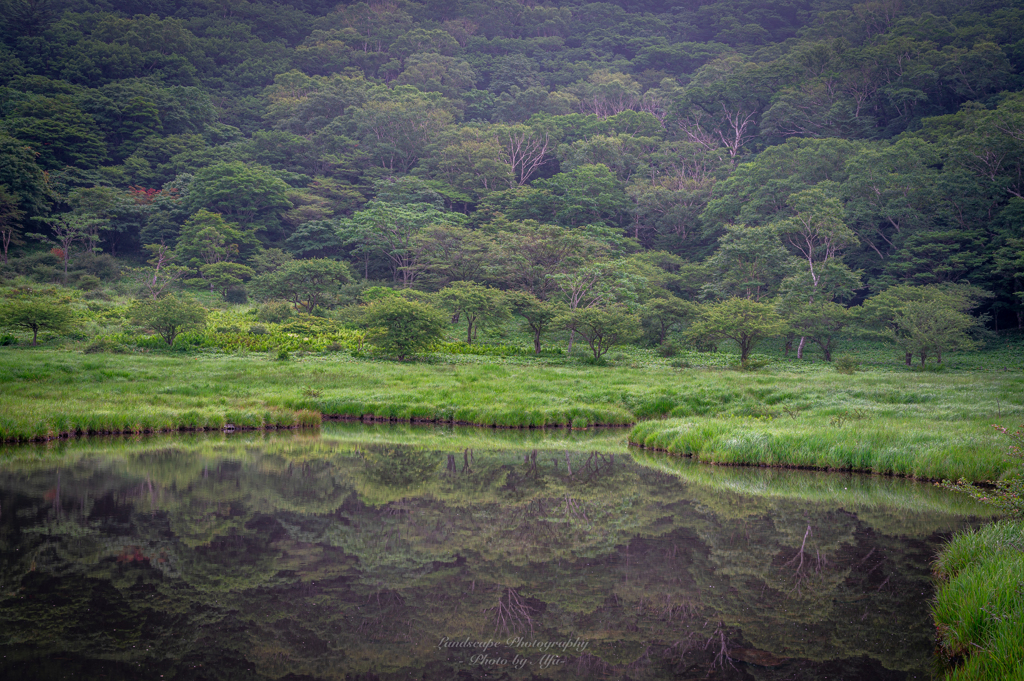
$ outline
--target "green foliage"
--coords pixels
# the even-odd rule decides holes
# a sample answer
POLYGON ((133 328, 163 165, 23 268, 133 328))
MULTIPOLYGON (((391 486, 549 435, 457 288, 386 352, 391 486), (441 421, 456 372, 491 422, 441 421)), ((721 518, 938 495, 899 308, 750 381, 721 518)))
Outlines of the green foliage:
POLYGON ((630 342, 640 336, 640 320, 638 315, 629 313, 624 306, 579 308, 562 317, 557 324, 570 331, 577 333, 590 347, 593 361, 597 362, 613 346, 630 342))
POLYGON ((278 213, 293 207, 287 197, 288 185, 268 167, 235 161, 214 164, 195 173, 188 196, 188 204, 193 211, 205 210, 224 215, 242 225, 244 229, 251 230, 255 228, 276 229, 278 220, 278 213))
POLYGON ((1015 431, 999 425, 993 425, 995 429, 1008 438, 1009 444, 1006 455, 1010 461, 1016 465, 1016 469, 1009 472, 1005 479, 996 481, 994 489, 982 489, 962 479, 955 484, 945 480, 944 487, 965 493, 982 502, 995 505, 1008 515, 1018 520, 1024 519, 1024 425, 1015 431))
POLYGON ((332 307, 343 286, 352 280, 349 267, 344 263, 328 259, 290 260, 274 271, 260 275, 252 281, 252 290, 263 299, 286 299, 303 308, 307 313, 311 313, 319 307, 332 307))
POLYGON ((72 299, 64 292, 51 289, 21 289, 13 292, 0 300, 0 327, 28 331, 32 333, 32 346, 37 345, 39 331, 43 330, 58 333, 65 333, 71 331, 79 320, 79 315, 72 306, 72 299))
POLYGON ((500 291, 467 281, 455 281, 440 292, 439 296, 444 305, 454 313, 455 318, 464 317, 467 327, 466 344, 472 344, 479 330, 489 325, 495 325, 507 319, 509 315, 508 306, 504 294, 500 291))
POLYGON ((533 336, 534 352, 538 355, 542 352, 541 345, 542 335, 557 326, 557 320, 564 312, 564 306, 548 301, 541 301, 529 293, 519 291, 506 294, 506 298, 514 314, 523 319, 523 323, 533 336))
POLYGON ((209 281, 212 288, 220 291, 226 300, 228 300, 230 291, 240 289, 246 280, 252 277, 255 273, 252 268, 236 263, 223 261, 204 265, 199 269, 203 278, 209 281))
POLYGON ((765 339, 780 335, 786 328, 786 323, 770 305, 745 298, 731 298, 723 302, 701 305, 698 318, 686 333, 693 341, 715 341, 727 339, 736 343, 740 351, 741 362, 747 363, 750 351, 765 339))
POLYGON ((424 303, 406 300, 397 296, 390 296, 375 301, 368 306, 362 320, 370 341, 385 353, 395 355, 401 361, 410 355, 427 349, 441 338, 448 325, 443 313, 424 303))
POLYGON ((242 251, 253 248, 257 242, 250 231, 242 229, 236 224, 226 222, 221 214, 201 209, 188 219, 181 229, 174 254, 174 259, 201 272, 202 266, 225 262, 237 261, 242 251))
POLYGON ((938 632, 940 649, 948 660, 964 659, 962 663, 948 672, 945 678, 953 680, 1014 678, 1024 661, 1019 641, 1024 632, 1024 604, 1019 587, 1024 578, 1024 525, 1019 521, 1004 520, 976 530, 959 534, 943 549, 935 563, 934 569, 940 583, 933 607, 933 614, 938 632))
POLYGON ((404 487, 427 481, 439 469, 439 460, 431 453, 411 447, 396 446, 387 448, 373 449, 364 453, 363 458, 366 464, 367 474, 377 482, 389 486, 404 487))
POLYGON ((843 355, 836 359, 834 365, 837 372, 845 374, 853 374, 859 368, 859 364, 853 356, 843 355))
POLYGON ((270 323, 279 323, 283 322, 292 316, 292 309, 290 304, 282 301, 271 301, 261 304, 257 309, 256 318, 260 321, 270 323))
POLYGON ((173 346, 178 335, 183 329, 204 325, 207 315, 207 310, 195 300, 171 294, 162 298, 139 300, 134 302, 129 311, 133 324, 154 330, 169 346, 173 346))
POLYGON ((984 294, 977 289, 967 286, 949 287, 929 286, 917 287, 902 285, 889 289, 869 299, 857 312, 857 317, 867 333, 874 334, 891 342, 904 351, 908 366, 913 356, 919 356, 922 368, 930 355, 941 364, 943 354, 958 349, 975 349, 979 344, 972 336, 980 328, 980 320, 968 314, 984 294))

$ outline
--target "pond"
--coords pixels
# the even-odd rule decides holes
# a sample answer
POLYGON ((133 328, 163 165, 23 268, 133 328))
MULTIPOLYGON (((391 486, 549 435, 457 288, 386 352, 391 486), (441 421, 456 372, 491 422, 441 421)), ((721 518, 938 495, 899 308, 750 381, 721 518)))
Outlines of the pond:
POLYGON ((928 679, 934 666, 929 563, 945 538, 984 519, 986 511, 933 485, 873 476, 707 466, 627 449, 623 430, 511 432, 326 424, 321 431, 77 441, 0 450, 0 678, 41 679, 586 679, 928 679))

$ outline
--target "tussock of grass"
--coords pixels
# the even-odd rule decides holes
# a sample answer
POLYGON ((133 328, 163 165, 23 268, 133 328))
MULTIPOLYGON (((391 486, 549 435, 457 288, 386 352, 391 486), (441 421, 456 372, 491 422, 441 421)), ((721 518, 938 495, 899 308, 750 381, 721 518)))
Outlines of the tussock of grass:
POLYGON ((51 411, 38 405, 30 405, 18 412, 0 414, 0 442, 20 442, 49 440, 73 436, 231 430, 257 430, 283 428, 318 427, 321 421, 321 414, 317 411, 274 408, 252 411, 205 409, 190 409, 178 412, 163 409, 138 406, 120 411, 99 410, 92 412, 80 412, 81 406, 76 404, 73 408, 63 409, 61 403, 57 403, 51 411))
POLYGON ((964 658, 962 663, 946 677, 952 681, 1024 679, 1024 550, 1024 523, 1010 521, 1002 521, 955 537, 944 550, 934 565, 936 576, 941 582, 933 608, 941 649, 950 659, 964 658))
POLYGON ((889 419, 863 420, 837 426, 832 418, 817 416, 800 420, 741 418, 713 419, 671 419, 639 423, 629 435, 630 443, 648 449, 693 457, 702 462, 733 465, 772 466, 858 471, 927 479, 965 479, 978 481, 999 479, 1008 467, 996 437, 980 426, 968 429, 962 424, 953 427, 948 424, 889 419))

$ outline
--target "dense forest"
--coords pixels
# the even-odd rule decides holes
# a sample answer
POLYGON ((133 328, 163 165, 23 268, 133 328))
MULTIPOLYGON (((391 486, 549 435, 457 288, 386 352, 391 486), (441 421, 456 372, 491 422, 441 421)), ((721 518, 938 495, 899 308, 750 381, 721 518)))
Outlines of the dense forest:
POLYGON ((939 315, 967 330, 980 322, 992 330, 1024 327, 1024 3, 1020 0, 786 0, 781 2, 626 0, 614 3, 433 0, 365 3, 125 0, 2 0, 0 35, 0 276, 13 286, 56 285, 86 292, 127 280, 152 298, 177 288, 218 292, 229 302, 288 300, 310 312, 334 314, 373 285, 445 296, 457 315, 487 320, 487 292, 503 290, 533 328, 555 309, 625 310, 655 345, 698 303, 743 299, 771 305, 788 322, 791 336, 815 341, 829 358, 832 340, 852 307, 876 322, 898 301, 917 301, 921 320, 939 315))

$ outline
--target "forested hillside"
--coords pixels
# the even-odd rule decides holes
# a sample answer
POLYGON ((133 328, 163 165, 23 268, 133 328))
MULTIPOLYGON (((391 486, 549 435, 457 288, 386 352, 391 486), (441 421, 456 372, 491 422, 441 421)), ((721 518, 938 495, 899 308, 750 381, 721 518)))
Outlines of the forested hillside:
POLYGON ((177 287, 220 292, 228 301, 288 299, 315 313, 351 301, 368 282, 429 292, 446 290, 457 314, 472 282, 576 309, 621 307, 642 314, 649 342, 658 343, 689 303, 740 298, 773 303, 799 336, 826 336, 851 305, 880 315, 896 301, 917 300, 924 311, 979 314, 990 329, 1020 328, 1024 321, 1024 6, 1022 0, 848 0, 547 2, 432 0, 359 3, 131 0, 3 0, 0 52, 0 228, 4 279, 88 290, 128 281, 153 297, 177 287), (295 292, 295 281, 321 277, 343 284, 314 299, 295 292))

